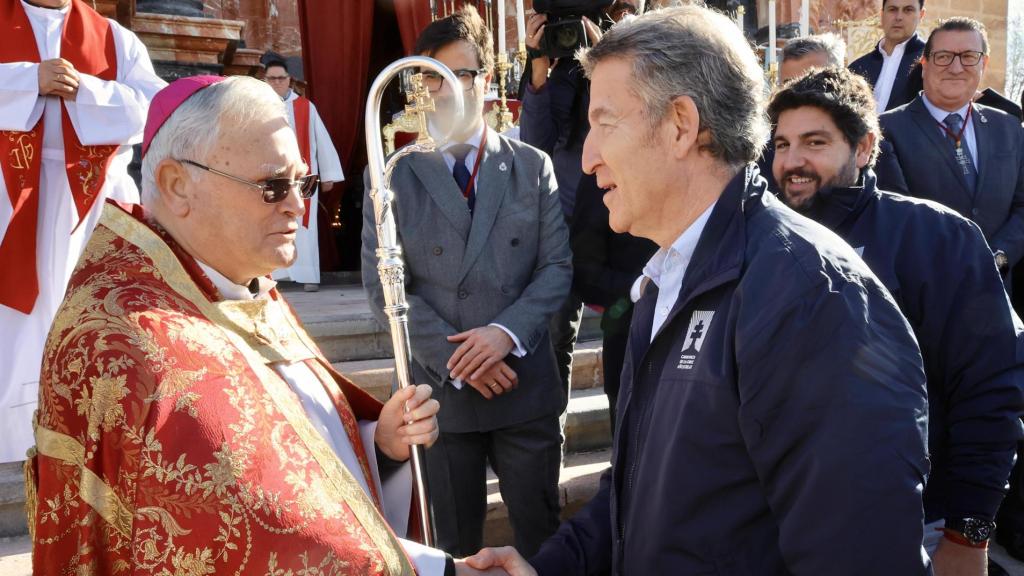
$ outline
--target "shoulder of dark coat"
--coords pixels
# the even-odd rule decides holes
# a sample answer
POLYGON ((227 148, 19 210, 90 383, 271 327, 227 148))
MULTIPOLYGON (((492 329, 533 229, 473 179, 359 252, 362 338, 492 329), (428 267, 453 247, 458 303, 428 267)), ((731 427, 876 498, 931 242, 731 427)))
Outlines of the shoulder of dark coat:
POLYGON ((881 286, 879 282, 853 249, 837 235, 823 226, 794 212, 773 196, 769 195, 762 200, 762 205, 747 222, 747 230, 744 279, 777 301, 789 301, 803 296, 817 286, 828 291, 836 291, 846 284, 881 286))
POLYGON ((877 210, 884 213, 885 217, 911 235, 917 230, 921 233, 915 235, 928 245, 934 247, 939 244, 940 239, 969 243, 978 242, 985 242, 981 230, 975 223, 942 204, 933 201, 880 190, 875 190, 877 210), (908 225, 911 229, 907 230, 908 225))
POLYGON ((873 49, 852 61, 848 66, 850 70, 861 74, 873 59, 877 58, 877 49, 873 48, 873 49))
POLYGON ((883 127, 906 117, 911 113, 911 105, 917 100, 915 99, 907 103, 889 110, 879 115, 879 122, 883 127))
POLYGON ((1000 109, 981 104, 975 103, 974 108, 976 113, 983 117, 985 122, 991 122, 1002 128, 1009 129, 1012 133, 1022 132, 1021 121, 1012 115, 1000 109))

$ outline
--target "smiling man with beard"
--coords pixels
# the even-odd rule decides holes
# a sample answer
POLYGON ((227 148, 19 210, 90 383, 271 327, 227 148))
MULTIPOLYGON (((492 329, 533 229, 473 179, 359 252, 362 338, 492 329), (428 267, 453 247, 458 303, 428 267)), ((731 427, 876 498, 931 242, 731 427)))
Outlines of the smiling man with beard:
POLYGON ((928 384, 929 402, 929 446, 932 468, 924 495, 926 548, 934 559, 936 574, 984 574, 987 542, 1014 458, 1015 443, 1020 433, 1021 326, 1004 293, 999 274, 987 255, 990 251, 978 226, 937 203, 905 197, 878 190, 872 168, 880 135, 870 89, 864 80, 849 71, 837 68, 811 72, 785 86, 774 98, 768 109, 774 128, 774 171, 782 199, 791 207, 833 230, 852 245, 892 294, 913 328, 922 351, 928 384))

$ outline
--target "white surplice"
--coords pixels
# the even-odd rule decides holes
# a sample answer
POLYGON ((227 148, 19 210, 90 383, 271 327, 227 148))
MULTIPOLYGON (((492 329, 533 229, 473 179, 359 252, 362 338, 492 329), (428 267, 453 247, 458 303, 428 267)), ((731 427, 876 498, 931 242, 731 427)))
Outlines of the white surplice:
MULTIPOLYGON (((300 225, 296 235, 296 247, 297 257, 294 263, 288 268, 275 271, 272 277, 276 280, 290 280, 300 283, 320 284, 317 214, 319 210, 319 191, 311 198, 308 228, 300 225)), ((310 172, 319 175, 322 182, 340 182, 344 180, 340 159, 327 131, 314 105, 310 102, 309 127, 310 172)), ((290 124, 295 129, 294 102, 299 96, 291 90, 285 100, 290 124)))
MULTIPOLYGON (((111 20, 117 55, 117 81, 106 81, 82 73, 76 101, 66 101, 71 122, 82 145, 122 144, 109 166, 101 193, 80 225, 66 173, 62 124, 61 97, 39 95, 38 63, 0 63, 0 130, 29 131, 44 117, 37 241, 38 300, 29 316, 0 304, 0 462, 24 460, 26 450, 34 443, 30 421, 36 405, 42 353, 48 330, 65 293, 66 285, 107 198, 138 203, 138 190, 126 170, 132 158, 131 144, 140 143, 151 97, 166 84, 155 74, 146 49, 135 35, 111 20)), ((63 22, 69 8, 57 10, 37 7, 21 2, 32 25, 41 61, 59 57, 63 22)), ((6 234, 13 210, 3 178, 0 178, 0 239, 6 234)), ((15 270, 2 270, 1 274, 21 274, 15 270)), ((6 25, 0 22, 0 34, 6 25)))

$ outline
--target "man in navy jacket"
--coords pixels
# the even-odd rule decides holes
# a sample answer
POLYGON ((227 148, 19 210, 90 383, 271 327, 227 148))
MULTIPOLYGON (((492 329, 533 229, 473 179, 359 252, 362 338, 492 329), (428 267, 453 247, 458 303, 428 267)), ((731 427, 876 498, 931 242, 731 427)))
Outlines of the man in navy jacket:
POLYGON ((775 175, 780 185, 780 197, 792 208, 833 230, 855 248, 893 296, 914 329, 923 355, 929 395, 929 444, 932 466, 924 496, 926 548, 932 553, 937 573, 957 573, 957 566, 971 566, 970 574, 983 574, 986 564, 985 549, 1013 462, 1020 426, 1022 361, 1024 349, 1024 329, 1010 307, 997 270, 987 255, 990 251, 978 226, 936 203, 877 190, 872 166, 881 134, 869 86, 851 72, 836 68, 812 72, 783 87, 769 106, 769 116, 774 125, 775 175))
POLYGON ((919 351, 909 326, 884 288, 848 245, 825 228, 791 211, 768 192, 753 163, 770 133, 763 115, 764 80, 756 58, 730 18, 698 6, 659 10, 614 26, 582 61, 592 80, 590 116, 592 128, 584 149, 584 170, 597 175, 614 230, 652 239, 661 247, 646 267, 632 326, 619 400, 612 465, 593 501, 554 534, 528 564, 510 548, 484 550, 466 561, 477 570, 498 565, 513 574, 576 575, 601 574, 858 575, 921 575, 928 570, 922 548, 922 489, 927 469, 925 380, 919 351))
POLYGON ((895 108, 913 100, 921 89, 922 79, 919 61, 926 44, 917 33, 917 28, 925 14, 924 0, 883 0, 880 20, 884 34, 875 49, 852 62, 849 66, 850 70, 864 77, 872 87, 877 110, 881 112, 895 108))

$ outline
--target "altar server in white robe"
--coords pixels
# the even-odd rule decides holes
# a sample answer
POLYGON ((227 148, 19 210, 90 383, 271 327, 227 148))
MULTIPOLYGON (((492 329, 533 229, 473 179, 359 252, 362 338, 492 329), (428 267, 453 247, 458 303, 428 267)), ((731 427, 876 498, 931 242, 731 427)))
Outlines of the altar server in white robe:
POLYGON ((291 77, 284 61, 277 60, 267 63, 264 79, 287 104, 289 121, 297 136, 303 161, 310 167, 310 173, 318 174, 320 178, 319 189, 312 198, 306 200, 306 211, 302 218, 296 239, 297 260, 288 268, 276 271, 273 275, 274 280, 289 280, 304 284, 305 291, 317 291, 320 283, 320 272, 317 216, 320 210, 319 191, 329 192, 336 183, 344 180, 340 159, 314 104, 291 89, 291 77))
POLYGON ((114 21, 103 17, 81 0, 0 0, 0 201, 0 462, 22 461, 33 442, 31 418, 36 405, 43 345, 72 271, 98 219, 106 198, 138 203, 138 190, 126 170, 133 156, 131 145, 141 141, 150 98, 166 84, 155 74, 146 49, 136 36, 114 21))

